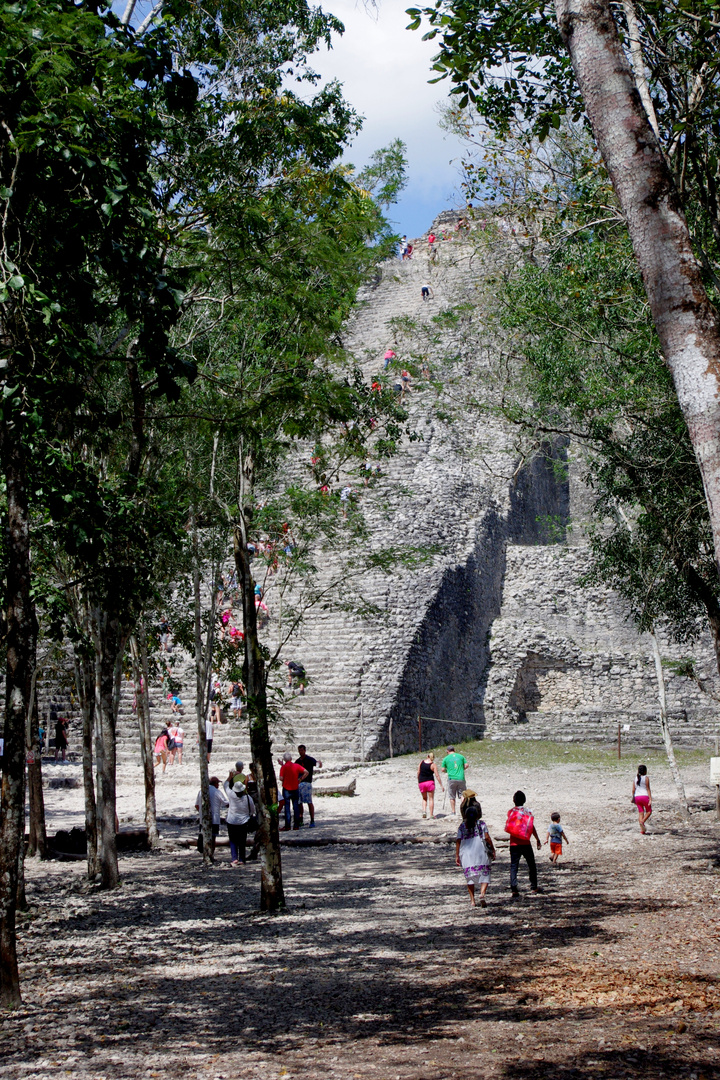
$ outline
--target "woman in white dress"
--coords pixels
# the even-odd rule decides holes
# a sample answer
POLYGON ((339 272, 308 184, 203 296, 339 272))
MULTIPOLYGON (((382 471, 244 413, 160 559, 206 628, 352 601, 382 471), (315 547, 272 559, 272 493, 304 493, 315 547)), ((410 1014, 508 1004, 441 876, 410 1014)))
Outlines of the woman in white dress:
POLYGON ((480 906, 486 907, 485 896, 490 879, 491 862, 495 857, 495 849, 485 822, 481 818, 481 805, 473 800, 468 806, 458 832, 456 842, 456 866, 462 866, 470 896, 471 905, 476 907, 475 886, 480 883, 480 906))

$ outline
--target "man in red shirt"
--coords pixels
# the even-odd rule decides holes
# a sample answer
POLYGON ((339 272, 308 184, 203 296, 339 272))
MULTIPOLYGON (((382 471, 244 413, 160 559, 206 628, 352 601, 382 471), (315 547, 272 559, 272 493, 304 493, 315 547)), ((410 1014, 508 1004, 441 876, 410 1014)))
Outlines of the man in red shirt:
POLYGON ((299 829, 299 785, 310 775, 304 767, 293 762, 291 752, 286 752, 283 756, 283 763, 280 769, 280 778, 282 785, 282 794, 284 802, 285 826, 279 831, 289 831, 291 827, 291 813, 290 806, 292 802, 293 814, 293 826, 295 830, 299 829))

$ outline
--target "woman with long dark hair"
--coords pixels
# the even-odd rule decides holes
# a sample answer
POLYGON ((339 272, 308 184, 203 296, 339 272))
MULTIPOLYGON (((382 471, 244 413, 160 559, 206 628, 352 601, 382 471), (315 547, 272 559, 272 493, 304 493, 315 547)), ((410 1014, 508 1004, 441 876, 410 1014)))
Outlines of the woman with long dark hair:
POLYGON ((472 906, 476 906, 475 893, 475 886, 480 883, 480 907, 486 907, 485 895, 490 881, 491 862, 495 857, 495 849, 487 827, 481 816, 482 812, 480 805, 474 798, 468 802, 462 822, 458 830, 456 842, 456 866, 462 866, 472 906))
POLYGON ((649 779, 646 765, 640 765, 633 783, 632 794, 632 800, 638 809, 640 830, 642 834, 646 833, 645 825, 652 813, 652 798, 649 779))

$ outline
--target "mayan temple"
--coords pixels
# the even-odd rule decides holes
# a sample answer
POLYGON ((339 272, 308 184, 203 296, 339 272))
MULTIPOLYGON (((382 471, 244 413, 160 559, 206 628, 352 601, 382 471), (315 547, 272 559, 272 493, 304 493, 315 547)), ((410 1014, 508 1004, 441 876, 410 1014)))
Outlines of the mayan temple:
MULTIPOLYGON (((588 502, 572 447, 555 449, 556 465, 545 456, 519 462, 511 430, 476 407, 484 392, 483 373, 487 352, 477 286, 493 269, 478 232, 459 230, 457 214, 445 213, 432 226, 439 239, 431 261, 426 236, 416 239, 411 261, 387 260, 360 294, 343 343, 368 380, 381 371, 387 348, 416 370, 428 367, 441 389, 419 380, 403 396, 416 439, 406 440, 370 487, 354 485, 375 547, 419 547, 433 552, 421 565, 365 577, 358 585, 364 599, 383 613, 381 618, 363 619, 351 612, 314 608, 282 653, 302 660, 310 680, 307 693, 288 702, 287 719, 275 740, 307 741, 336 762, 383 758, 426 746, 477 737, 613 741, 620 723, 626 740, 649 744, 659 743, 657 692, 650 640, 636 632, 622 603, 610 591, 577 584, 588 560, 583 538, 588 502)), ((674 737, 679 744, 698 745, 714 732, 715 703, 692 680, 667 671, 668 704, 674 737)), ((140 763, 132 684, 125 683, 118 723, 119 764, 140 763)), ((693 648, 662 643, 667 658, 693 655, 709 689, 719 689, 708 635, 693 648)), ((194 733, 194 669, 189 657, 175 649, 172 675, 181 683, 186 729, 194 733)), ((216 730, 217 747, 227 756, 249 753, 245 727, 231 719, 216 730)), ((167 696, 156 687, 151 695, 153 730, 171 718, 167 696)), ((271 591, 266 636, 272 642, 277 632, 271 591)), ((330 564, 322 569, 329 582, 337 568, 330 564)), ((47 710, 49 698, 43 690, 40 708, 47 710)))

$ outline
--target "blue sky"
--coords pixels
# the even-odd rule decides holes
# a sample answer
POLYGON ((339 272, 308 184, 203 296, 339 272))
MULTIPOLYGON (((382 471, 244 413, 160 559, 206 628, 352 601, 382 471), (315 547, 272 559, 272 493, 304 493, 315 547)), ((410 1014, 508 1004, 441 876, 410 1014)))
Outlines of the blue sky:
MULTIPOLYGON (((431 59, 437 47, 434 42, 422 42, 423 31, 406 31, 409 19, 405 12, 412 0, 342 0, 318 0, 321 7, 337 16, 345 24, 345 35, 336 37, 332 50, 322 49, 310 58, 311 66, 326 80, 336 78, 343 84, 345 97, 364 120, 363 128, 345 157, 359 168, 366 164, 372 152, 399 137, 408 145, 409 183, 397 204, 387 212, 399 232, 412 238, 426 232, 437 213, 460 203, 458 166, 462 150, 460 140, 443 132, 438 125, 437 103, 447 100, 449 82, 429 85, 431 59)), ((154 6, 153 0, 138 0, 132 22, 136 26, 154 6)), ((121 15, 128 0, 113 0, 113 8, 121 15)))
POLYGON ((411 237, 422 234, 440 211, 457 205, 460 199, 458 167, 462 149, 460 141, 441 130, 438 124, 437 103, 446 100, 449 82, 429 85, 431 58, 437 48, 435 42, 422 42, 422 31, 407 31, 408 18, 404 10, 411 5, 410 0, 378 0, 377 8, 350 0, 324 0, 321 6, 335 15, 346 25, 345 35, 336 39, 332 50, 319 52, 312 57, 312 65, 325 79, 338 78, 343 84, 346 98, 366 122, 346 158, 360 169, 373 151, 399 136, 408 145, 409 183, 396 206, 390 208, 389 217, 397 222, 398 231, 411 237))

